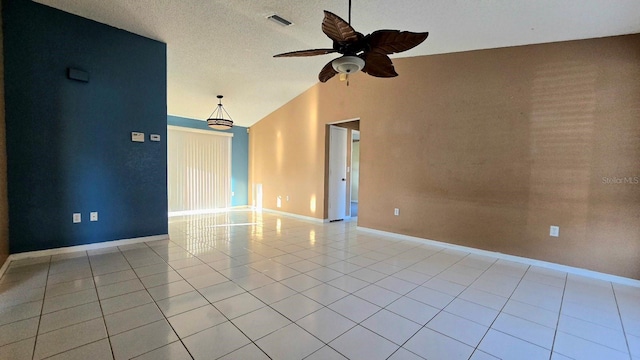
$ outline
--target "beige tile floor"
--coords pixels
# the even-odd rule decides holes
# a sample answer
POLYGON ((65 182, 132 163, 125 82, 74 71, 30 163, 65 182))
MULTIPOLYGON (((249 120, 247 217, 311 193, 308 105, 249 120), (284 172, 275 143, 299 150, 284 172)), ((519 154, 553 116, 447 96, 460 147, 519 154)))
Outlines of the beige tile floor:
POLYGON ((640 289, 420 243, 400 240, 358 231, 354 222, 322 224, 273 215, 241 211, 215 215, 173 219, 170 224, 170 241, 160 241, 12 262, 0 282, 0 359, 299 359, 483 359, 554 359, 640 360, 640 289))

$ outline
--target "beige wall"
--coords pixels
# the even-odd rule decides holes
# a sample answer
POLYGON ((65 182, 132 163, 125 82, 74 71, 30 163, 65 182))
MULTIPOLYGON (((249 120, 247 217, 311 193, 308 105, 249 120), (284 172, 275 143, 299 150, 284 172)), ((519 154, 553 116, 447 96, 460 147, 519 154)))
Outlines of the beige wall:
POLYGON ((2 13, 0 9, 0 267, 6 260, 9 253, 8 220, 7 176, 6 155, 5 120, 4 91, 4 77, 3 54, 2 13))
POLYGON ((325 124, 346 119, 360 118, 360 152, 359 226, 410 235, 590 269, 640 279, 640 184, 603 184, 603 177, 640 177, 640 35, 616 37, 400 59, 393 60, 400 77, 380 80, 360 73, 352 77, 349 87, 335 79, 313 87, 250 128, 250 182, 263 184, 264 207, 274 209, 277 195, 289 195, 291 200, 279 210, 322 219, 324 191, 325 124), (560 225, 560 238, 549 237, 549 225, 560 225), (401 216, 393 217, 393 207, 400 208, 401 216))

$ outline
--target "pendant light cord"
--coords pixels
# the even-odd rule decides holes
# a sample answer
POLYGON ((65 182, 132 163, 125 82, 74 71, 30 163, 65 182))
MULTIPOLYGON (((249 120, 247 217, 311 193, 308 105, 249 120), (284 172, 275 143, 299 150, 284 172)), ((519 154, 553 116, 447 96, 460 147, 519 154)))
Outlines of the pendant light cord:
POLYGON ((348 13, 349 21, 349 26, 351 23, 351 0, 349 0, 349 9, 348 13))

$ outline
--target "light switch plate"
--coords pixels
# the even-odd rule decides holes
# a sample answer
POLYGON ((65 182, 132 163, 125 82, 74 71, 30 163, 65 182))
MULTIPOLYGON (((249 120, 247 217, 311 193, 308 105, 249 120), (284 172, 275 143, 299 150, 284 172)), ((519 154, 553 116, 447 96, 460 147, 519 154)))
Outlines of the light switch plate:
POLYGON ((550 236, 553 237, 559 237, 559 226, 550 226, 550 236))
POLYGON ((161 136, 158 134, 150 134, 150 141, 157 142, 159 142, 161 140, 161 136))
POLYGON ((73 223, 80 223, 81 221, 81 213, 73 213, 73 223))
POLYGON ((98 212, 90 212, 90 221, 95 222, 93 221, 98 221, 98 212))
POLYGON ((145 134, 140 132, 131 132, 131 141, 134 142, 144 142, 145 140, 144 135, 145 137, 145 134))

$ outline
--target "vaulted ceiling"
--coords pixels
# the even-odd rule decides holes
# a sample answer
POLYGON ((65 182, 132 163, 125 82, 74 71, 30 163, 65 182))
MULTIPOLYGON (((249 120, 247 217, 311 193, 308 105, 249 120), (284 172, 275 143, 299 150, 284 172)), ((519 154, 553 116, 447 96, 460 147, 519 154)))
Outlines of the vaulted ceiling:
MULTIPOLYGON (((295 0, 135 0, 37 0, 37 2, 141 35, 167 43, 168 77, 168 114, 205 120, 217 105, 216 94, 225 95, 223 103, 237 125, 250 126, 315 84, 318 72, 335 54, 306 58, 286 58, 274 59, 272 55, 286 51, 330 47, 332 43, 320 30, 324 9, 348 19, 348 0, 305 1, 295 0), (266 18, 275 13, 295 24, 284 28, 266 18)), ((405 57, 627 34, 640 32, 640 1, 633 0, 353 0, 352 25, 357 31, 366 34, 378 29, 394 29, 431 32, 429 38, 417 48, 399 55, 405 57)))

